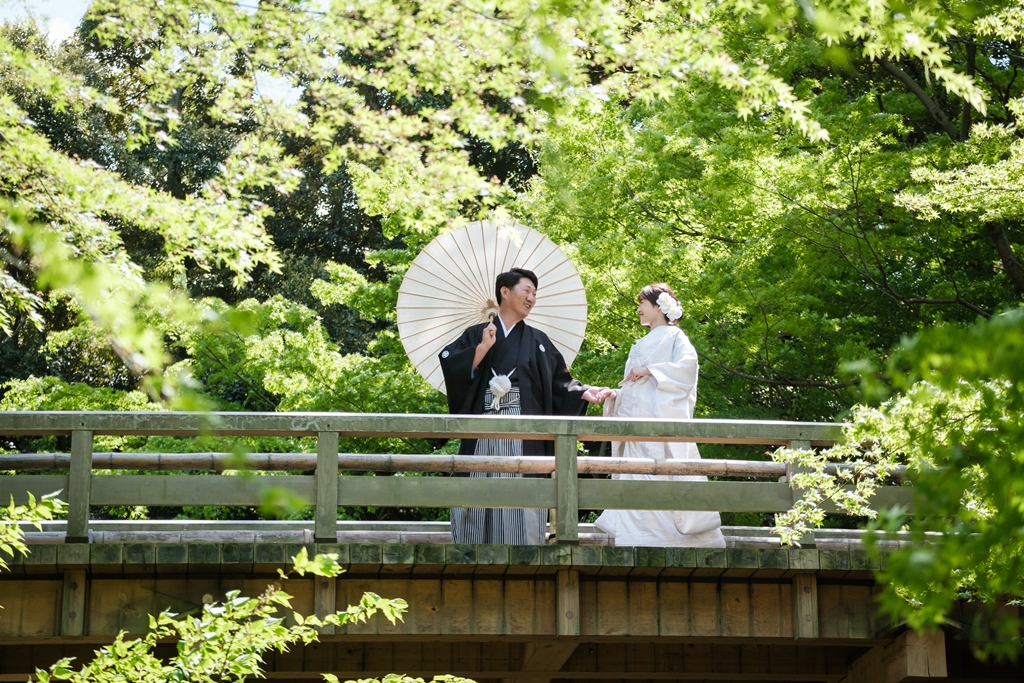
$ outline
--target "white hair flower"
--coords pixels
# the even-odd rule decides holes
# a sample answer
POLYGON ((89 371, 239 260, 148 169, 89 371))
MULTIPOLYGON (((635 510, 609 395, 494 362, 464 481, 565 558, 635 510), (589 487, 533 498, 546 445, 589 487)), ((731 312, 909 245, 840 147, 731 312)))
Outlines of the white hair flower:
POLYGON ((682 307, 679 301, 666 292, 661 292, 657 299, 657 304, 668 320, 670 322, 674 322, 680 319, 683 312, 682 307))

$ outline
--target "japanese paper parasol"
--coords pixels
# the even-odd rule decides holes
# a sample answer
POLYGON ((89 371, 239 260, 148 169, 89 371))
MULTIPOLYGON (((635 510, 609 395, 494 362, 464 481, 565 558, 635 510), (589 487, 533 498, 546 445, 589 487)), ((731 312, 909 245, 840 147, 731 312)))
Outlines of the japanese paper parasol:
POLYGON ((578 272, 562 251, 549 238, 526 226, 515 222, 497 224, 489 221, 479 221, 440 235, 425 247, 412 263, 399 290, 397 305, 397 321, 400 336, 409 359, 430 385, 445 393, 444 380, 438 357, 443 347, 456 340, 467 327, 487 321, 498 309, 494 288, 496 276, 516 266, 533 271, 539 280, 536 302, 526 322, 546 333, 559 349, 568 365, 574 360, 582 343, 587 323, 587 306, 584 288, 578 272))

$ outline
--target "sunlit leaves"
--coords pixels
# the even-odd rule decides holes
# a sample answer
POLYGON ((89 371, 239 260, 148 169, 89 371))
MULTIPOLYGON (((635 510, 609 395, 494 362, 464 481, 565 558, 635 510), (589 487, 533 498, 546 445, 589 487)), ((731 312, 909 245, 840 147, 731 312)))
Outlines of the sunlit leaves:
POLYGON ((41 522, 53 519, 64 510, 64 503, 57 498, 58 492, 38 498, 28 492, 26 504, 16 504, 12 496, 6 506, 0 505, 0 570, 8 570, 8 561, 16 554, 28 554, 29 550, 24 541, 24 535, 20 524, 29 524, 41 530, 41 522))
MULTIPOLYGON (((1024 594, 1024 451, 1024 370, 1019 360, 1024 354, 1024 313, 1019 309, 965 329, 942 325, 905 341, 889 361, 885 373, 890 388, 898 393, 877 408, 858 407, 845 431, 845 443, 820 453, 790 453, 796 462, 820 474, 827 461, 857 462, 863 479, 874 487, 897 464, 906 464, 915 490, 913 510, 879 510, 868 538, 872 548, 890 532, 906 530, 913 542, 887 551, 883 580, 882 608, 917 629, 941 625, 955 602, 965 596, 984 605, 999 634, 1010 637, 985 644, 985 648, 1010 655, 1020 647, 1017 623, 1000 617, 999 605, 1024 594)), ((816 476, 797 483, 808 491, 804 503, 784 518, 791 538, 815 522, 822 503, 843 481, 816 476)), ((854 514, 876 515, 859 501, 835 500, 854 514)))

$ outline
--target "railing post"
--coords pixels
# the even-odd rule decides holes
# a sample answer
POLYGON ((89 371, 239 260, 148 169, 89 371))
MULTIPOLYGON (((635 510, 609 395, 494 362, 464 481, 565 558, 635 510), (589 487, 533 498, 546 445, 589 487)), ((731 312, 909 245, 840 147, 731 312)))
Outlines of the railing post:
POLYGON ((577 455, 577 435, 573 434, 559 434, 555 436, 556 480, 557 499, 556 518, 556 542, 564 544, 578 544, 578 480, 577 455))
POLYGON ((317 445, 316 491, 314 541, 320 543, 337 543, 338 475, 339 432, 318 432, 317 445))
POLYGON ((92 430, 72 430, 72 436, 69 481, 67 495, 68 513, 65 543, 89 543, 88 530, 91 489, 93 434, 92 430))
MULTIPOLYGON (((791 463, 787 463, 786 468, 786 477, 791 489, 792 500, 794 504, 799 500, 800 496, 799 492, 792 485, 793 475, 804 472, 809 472, 808 468, 791 463)), ((805 548, 815 548, 815 543, 813 531, 807 531, 798 541, 800 547, 805 548)), ((793 450, 811 450, 811 443, 807 440, 791 440, 788 447, 793 450)))

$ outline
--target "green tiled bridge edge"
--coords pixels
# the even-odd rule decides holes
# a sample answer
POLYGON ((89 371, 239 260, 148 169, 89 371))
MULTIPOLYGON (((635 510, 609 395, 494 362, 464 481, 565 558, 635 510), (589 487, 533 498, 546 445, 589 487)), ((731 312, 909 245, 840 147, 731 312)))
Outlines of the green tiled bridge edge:
POLYGON ((11 574, 45 573, 71 568, 84 568, 93 573, 168 573, 211 568, 219 564, 235 571, 260 573, 290 567, 292 558, 304 547, 309 554, 328 553, 336 555, 339 563, 351 573, 418 572, 430 570, 442 573, 549 573, 570 567, 584 574, 603 574, 649 576, 684 576, 783 577, 801 573, 816 573, 835 578, 873 579, 874 572, 884 567, 885 555, 874 559, 866 551, 792 548, 733 548, 715 549, 545 545, 539 546, 403 544, 255 543, 125 543, 121 544, 71 544, 31 545, 29 555, 7 556, 11 574))

